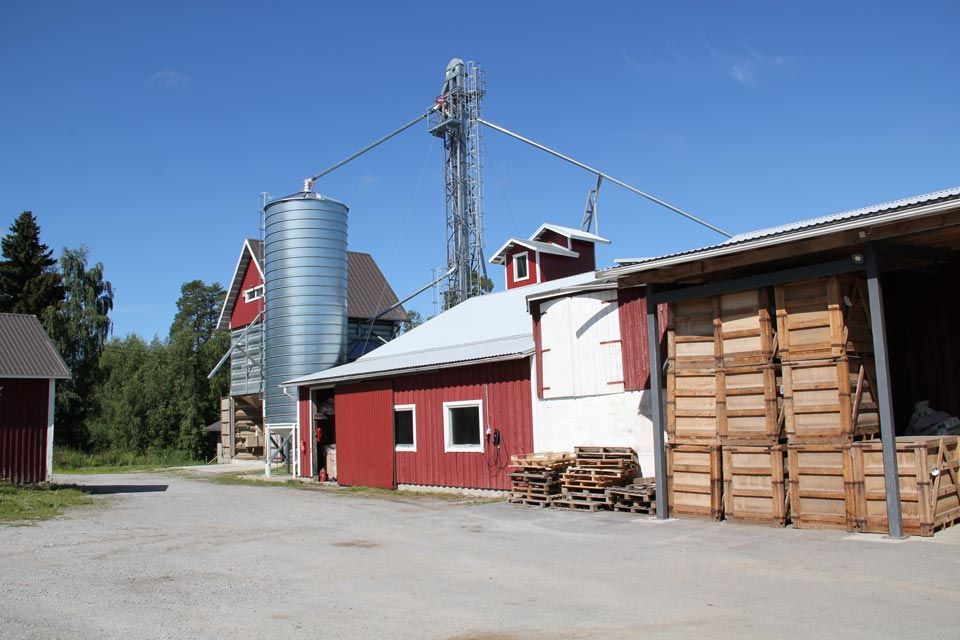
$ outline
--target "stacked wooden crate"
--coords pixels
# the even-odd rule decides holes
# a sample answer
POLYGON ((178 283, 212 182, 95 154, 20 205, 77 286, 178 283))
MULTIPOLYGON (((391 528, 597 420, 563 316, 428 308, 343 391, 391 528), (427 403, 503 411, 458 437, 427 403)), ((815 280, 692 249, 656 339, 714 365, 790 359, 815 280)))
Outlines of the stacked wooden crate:
POLYGON ((841 275, 776 286, 777 323, 783 382, 784 426, 788 442, 790 500, 794 527, 856 529, 856 507, 851 447, 855 441, 876 437, 879 431, 879 419, 874 393, 875 370, 865 280, 862 276, 841 275))
POLYGON ((551 496, 551 506, 592 511, 609 508, 606 491, 611 487, 622 487, 630 483, 639 471, 636 452, 630 447, 600 447, 580 446, 575 448, 575 463, 561 474, 561 495, 551 496))
POLYGON ((723 517, 781 523, 784 518, 782 464, 775 464, 772 457, 767 467, 756 466, 761 457, 751 449, 768 456, 783 452, 777 448, 780 435, 777 386, 776 341, 767 289, 757 289, 672 304, 668 333, 668 498, 673 515, 719 519, 723 517))
POLYGON ((512 484, 509 501, 514 503, 542 507, 550 506, 551 498, 561 493, 560 474, 575 462, 575 454, 567 453, 540 452, 511 456, 511 464, 519 469, 509 474, 512 484))
POLYGON ((724 517, 728 520, 785 526, 788 517, 785 490, 785 447, 781 445, 781 427, 778 393, 777 336, 771 312, 771 297, 767 289, 757 289, 719 297, 718 331, 722 355, 717 384, 718 424, 722 463, 724 517))
POLYGON ((702 517, 717 519, 722 517, 722 479, 720 473, 719 434, 717 420, 717 373, 721 344, 717 339, 718 302, 716 298, 699 298, 670 305, 667 336, 668 350, 667 392, 667 497, 671 515, 678 517, 702 517))

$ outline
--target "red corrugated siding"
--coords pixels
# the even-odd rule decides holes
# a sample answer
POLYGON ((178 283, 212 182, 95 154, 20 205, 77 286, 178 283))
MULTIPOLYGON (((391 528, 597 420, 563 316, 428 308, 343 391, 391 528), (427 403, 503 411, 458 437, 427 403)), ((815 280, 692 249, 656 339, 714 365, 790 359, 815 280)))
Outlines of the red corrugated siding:
POLYGON ((0 379, 0 455, 0 476, 14 483, 29 483, 40 482, 46 479, 46 456, 49 398, 49 379, 34 380, 0 379))
POLYGON ((338 482, 343 485, 395 488, 394 463, 393 392, 390 380, 376 380, 368 382, 337 386, 335 396, 335 409, 337 429, 337 456, 338 482))
POLYGON ((395 404, 416 404, 416 452, 396 452, 398 483, 488 489, 510 489, 510 482, 507 473, 511 455, 531 452, 533 447, 530 360, 525 359, 447 369, 435 373, 400 377, 394 380, 395 404), (482 399, 485 426, 500 430, 502 438, 499 452, 488 440, 482 453, 444 453, 443 402, 482 399))
POLYGON ((257 315, 263 308, 264 299, 262 298, 249 303, 245 301, 243 292, 253 287, 263 284, 263 280, 260 276, 259 271, 251 259, 244 276, 240 291, 237 296, 230 322, 230 328, 235 329, 247 326, 255 319, 257 315))
MULTIPOLYGON (((618 290, 619 313, 625 390, 630 391, 649 388, 650 364, 648 354, 647 308, 644 286, 618 290)), ((666 305, 658 305, 659 325, 662 341, 666 330, 667 310, 666 305)))

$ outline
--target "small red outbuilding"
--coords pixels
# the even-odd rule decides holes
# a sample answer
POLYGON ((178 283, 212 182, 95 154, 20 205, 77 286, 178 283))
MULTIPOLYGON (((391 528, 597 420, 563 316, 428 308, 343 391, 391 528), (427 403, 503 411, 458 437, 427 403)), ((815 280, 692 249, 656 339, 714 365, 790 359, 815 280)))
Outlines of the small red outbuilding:
POLYGON ((33 483, 49 480, 52 471, 55 381, 70 378, 69 370, 36 317, 32 315, 0 313, 0 478, 19 484, 33 483))

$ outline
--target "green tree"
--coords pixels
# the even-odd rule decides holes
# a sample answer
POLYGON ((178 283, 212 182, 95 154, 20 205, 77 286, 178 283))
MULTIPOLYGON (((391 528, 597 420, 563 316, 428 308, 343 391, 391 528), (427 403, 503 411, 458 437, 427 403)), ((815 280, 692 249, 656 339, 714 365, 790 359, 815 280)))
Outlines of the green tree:
POLYGON ((42 317, 46 309, 59 303, 64 297, 60 276, 55 269, 56 262, 52 257, 52 250, 40 242, 40 227, 31 211, 24 211, 10 227, 10 234, 0 240, 3 259, 0 263, 0 312, 26 313, 42 317))
POLYGON ((177 306, 178 311, 171 326, 169 348, 178 423, 177 449, 196 455, 202 454, 202 428, 219 418, 219 398, 227 393, 229 382, 229 368, 222 368, 212 380, 207 379, 208 374, 230 346, 229 332, 215 328, 225 292, 219 283, 206 284, 199 279, 183 284, 177 306))
POLYGON ((407 319, 401 322, 401 334, 406 332, 422 324, 425 320, 419 312, 415 310, 407 310, 407 319))
POLYGON ((61 443, 80 448, 87 446, 88 434, 85 422, 95 407, 94 392, 100 377, 99 364, 103 347, 110 333, 112 325, 109 315, 113 308, 113 292, 111 283, 105 280, 103 263, 99 263, 88 269, 88 248, 82 245, 79 249, 64 249, 60 259, 60 266, 65 294, 63 300, 56 305, 45 310, 43 320, 51 337, 72 373, 71 379, 57 386, 56 413, 57 432, 61 443))

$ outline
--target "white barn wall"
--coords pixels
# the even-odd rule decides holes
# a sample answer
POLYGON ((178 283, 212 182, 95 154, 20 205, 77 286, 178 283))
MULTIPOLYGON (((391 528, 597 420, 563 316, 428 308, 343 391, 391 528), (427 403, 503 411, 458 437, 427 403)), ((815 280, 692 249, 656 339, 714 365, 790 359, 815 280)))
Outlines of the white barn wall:
POLYGON ((642 473, 646 476, 654 476, 654 459, 653 429, 650 417, 650 390, 596 396, 543 400, 534 399, 533 408, 534 446, 536 451, 573 451, 575 446, 630 446, 637 451, 642 473))

